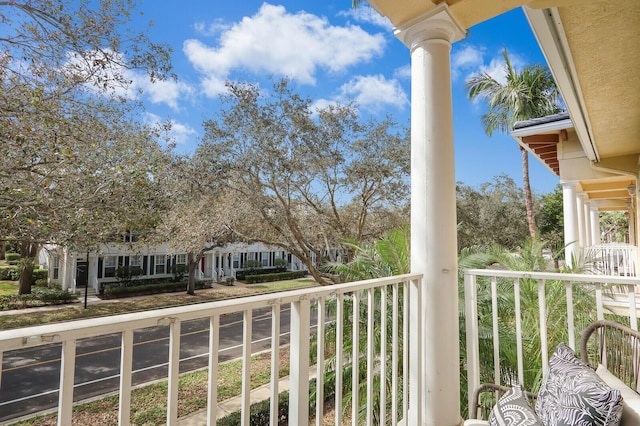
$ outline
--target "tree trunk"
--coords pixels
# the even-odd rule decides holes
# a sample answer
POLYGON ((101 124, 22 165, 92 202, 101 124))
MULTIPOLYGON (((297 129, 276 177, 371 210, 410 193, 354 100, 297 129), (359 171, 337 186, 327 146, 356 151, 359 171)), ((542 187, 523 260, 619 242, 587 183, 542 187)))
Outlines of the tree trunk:
POLYGON ((29 258, 25 258, 21 263, 22 269, 20 273, 19 286, 19 290, 18 294, 21 295, 27 294, 31 294, 31 285, 33 273, 33 265, 34 267, 33 259, 29 258))
POLYGON ((528 156, 528 151, 521 146, 520 147, 522 159, 522 166, 523 180, 525 200, 527 219, 529 227, 529 230, 531 237, 535 237, 537 233, 537 229, 535 221, 534 209, 533 204, 533 198, 530 185, 529 173, 528 156))
POLYGON ((187 255, 188 271, 188 279, 187 294, 191 295, 195 295, 195 272, 198 265, 198 256, 194 256, 193 252, 189 252, 187 255))
POLYGON ((38 248, 37 244, 32 243, 30 244, 25 244, 21 250, 23 258, 21 261, 21 265, 22 269, 20 274, 18 295, 27 294, 31 294, 31 285, 34 265, 34 261, 38 248))

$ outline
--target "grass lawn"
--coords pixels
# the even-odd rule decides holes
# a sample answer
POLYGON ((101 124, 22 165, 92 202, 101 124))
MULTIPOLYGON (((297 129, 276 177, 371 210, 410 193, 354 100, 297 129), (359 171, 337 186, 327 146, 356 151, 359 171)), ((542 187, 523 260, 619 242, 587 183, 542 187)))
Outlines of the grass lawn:
POLYGON ((0 281, 0 296, 5 296, 16 295, 18 291, 18 287, 15 282, 9 281, 0 281))
POLYGON ((315 283, 311 280, 301 280, 287 281, 242 287, 236 286, 222 287, 204 290, 197 290, 195 296, 191 296, 184 293, 170 293, 138 298, 131 298, 115 299, 99 303, 91 304, 85 310, 81 301, 74 305, 66 305, 58 309, 39 311, 38 315, 34 315, 32 310, 27 309, 11 315, 0 315, 0 330, 4 330, 23 327, 88 318, 102 317, 134 312, 208 302, 253 295, 273 291, 290 289, 308 286, 315 283))
MULTIPOLYGON (((131 396, 131 420, 133 425, 160 425, 166 423, 167 381, 163 381, 134 389, 131 396)), ((206 408, 208 371, 205 369, 182 375, 179 380, 178 413, 180 418, 206 408)), ((109 396, 102 399, 78 405, 74 408, 72 425, 110 426, 117 424, 118 406, 118 396, 109 396)), ((218 371, 218 403, 241 393, 241 376, 242 360, 235 360, 220 365, 218 371)), ((251 368, 251 385, 253 389, 270 382, 270 352, 265 352, 252 357, 251 368)), ((50 414, 15 423, 16 426, 36 425, 41 426, 55 426, 57 421, 56 414, 50 414)), ((289 347, 283 347, 280 352, 280 378, 289 375, 289 347)))
POLYGON ((256 285, 251 285, 251 288, 259 289, 265 291, 281 291, 291 289, 304 287, 313 285, 317 285, 315 281, 311 279, 301 279, 295 280, 282 281, 267 283, 256 285))

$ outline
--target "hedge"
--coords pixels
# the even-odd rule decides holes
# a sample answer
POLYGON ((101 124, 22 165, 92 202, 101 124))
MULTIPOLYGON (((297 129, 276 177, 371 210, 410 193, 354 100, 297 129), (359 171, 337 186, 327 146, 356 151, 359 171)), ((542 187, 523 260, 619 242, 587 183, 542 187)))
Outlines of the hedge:
POLYGON ((77 299, 74 295, 65 290, 36 287, 31 294, 3 296, 0 296, 0 311, 5 310, 22 309, 30 307, 63 304, 74 303, 77 299))
MULTIPOLYGON (((252 426, 270 426, 270 400, 265 400, 260 402, 255 403, 250 406, 250 411, 249 424, 252 426)), ((288 424, 289 404, 289 391, 282 391, 278 397, 278 424, 288 424)), ((241 412, 237 411, 217 420, 216 426, 236 426, 241 424, 241 412)), ((309 414, 315 413, 316 379, 309 380, 309 414)), ((325 402, 335 397, 335 384, 325 382, 324 388, 325 402)))
POLYGON ((286 272, 286 267, 279 266, 281 267, 268 267, 264 268, 264 267, 259 268, 247 269, 240 269, 236 270, 235 275, 236 275, 236 279, 241 280, 245 280, 249 276, 256 275, 271 274, 275 273, 286 272))
MULTIPOLYGON (((250 409, 249 424, 252 426, 270 426, 270 400, 266 400, 251 404, 250 409)), ((288 424, 288 411, 289 395, 288 390, 279 394, 278 401, 278 424, 288 424)), ((216 426, 236 426, 241 424, 241 412, 235 412, 217 420, 216 426)))
POLYGON ((275 281, 287 280, 294 279, 303 278, 309 273, 306 271, 290 271, 292 272, 273 273, 269 274, 255 275, 246 275, 245 279, 247 283, 259 283, 275 281))
MULTIPOLYGON (((18 281, 20 278, 21 268, 18 266, 0 266, 0 280, 14 281, 18 281)), ((32 285, 35 285, 36 281, 41 280, 48 280, 48 269, 38 269, 34 268, 32 276, 32 285)))
POLYGON ((7 252, 5 254, 5 259, 10 265, 14 265, 18 263, 18 262, 21 258, 21 256, 19 253, 7 252))
MULTIPOLYGON (((102 295, 106 298, 113 298, 128 297, 138 295, 143 295, 174 292, 182 291, 186 291, 187 282, 164 282, 162 283, 150 283, 132 286, 119 286, 117 282, 112 285, 104 285, 102 295)), ((205 281, 196 281, 195 286, 196 289, 206 288, 210 286, 209 282, 205 281)))
POLYGON ((19 267, 15 266, 0 266, 0 280, 15 281, 19 280, 20 272, 20 271, 19 267))

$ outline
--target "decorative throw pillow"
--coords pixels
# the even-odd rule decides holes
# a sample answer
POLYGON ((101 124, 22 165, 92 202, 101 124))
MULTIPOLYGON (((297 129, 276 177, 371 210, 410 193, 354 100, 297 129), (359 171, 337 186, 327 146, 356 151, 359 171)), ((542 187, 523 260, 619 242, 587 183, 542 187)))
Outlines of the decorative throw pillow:
POLYGON ((526 396, 521 386, 515 386, 504 394, 493 408, 490 414, 488 421, 490 426, 544 426, 535 413, 526 396))
POLYGON ((569 347, 561 343, 558 347, 549 361, 549 368, 541 386, 535 406, 535 412, 546 426, 619 426, 622 414, 622 399, 620 391, 611 388, 598 376, 592 368, 582 362, 569 347))

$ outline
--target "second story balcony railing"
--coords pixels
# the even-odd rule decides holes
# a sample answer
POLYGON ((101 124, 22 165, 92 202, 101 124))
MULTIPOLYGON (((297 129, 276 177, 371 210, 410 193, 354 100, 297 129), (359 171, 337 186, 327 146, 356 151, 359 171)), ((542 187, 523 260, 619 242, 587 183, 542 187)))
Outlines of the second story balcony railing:
MULTIPOLYGON (((119 339, 119 396, 118 425, 131 424, 131 406, 133 359, 140 354, 134 348, 140 334, 159 327, 168 337, 168 348, 163 349, 168 368, 168 383, 166 424, 178 425, 178 382, 181 352, 188 351, 180 338, 190 331, 188 323, 199 321, 209 325, 207 424, 214 425, 217 417, 218 355, 220 348, 221 315, 242 314, 242 369, 238 372, 242 379, 242 425, 248 425, 251 387, 252 319, 255 311, 266 312, 271 325, 271 349, 270 393, 271 409, 271 424, 278 424, 278 416, 281 316, 290 306, 290 323, 289 424, 308 424, 311 411, 315 410, 318 424, 324 422, 324 402, 335 401, 334 418, 330 420, 337 425, 343 424, 345 415, 370 424, 379 422, 396 424, 409 417, 409 339, 420 344, 419 321, 410 321, 411 316, 421 309, 419 304, 409 302, 409 291, 419 291, 422 284, 421 275, 401 276, 322 287, 315 287, 235 299, 114 316, 0 331, 0 365, 18 351, 30 348, 39 348, 60 354, 58 391, 57 424, 73 425, 73 404, 78 400, 76 357, 89 339, 116 335, 119 339), (310 392, 310 378, 314 369, 316 373, 316 392, 310 392), (351 401, 346 408, 342 400, 348 393, 351 401)), ((421 386, 417 376, 410 386, 421 386)))
MULTIPOLYGON (((217 419, 218 359, 222 315, 234 313, 242 318, 242 362, 241 375, 242 425, 250 424, 252 317, 258 312, 266 312, 270 321, 272 342, 280 342, 282 313, 291 308, 288 424, 307 424, 315 414, 317 425, 328 421, 332 424, 422 424, 420 410, 413 410, 424 396, 425 378, 419 363, 425 362, 420 352, 423 343, 421 292, 425 285, 421 275, 405 275, 324 287, 316 287, 201 304, 10 330, 0 332, 0 353, 8 360, 19 350, 38 347, 60 353, 57 407, 58 425, 73 425, 73 404, 78 401, 76 355, 88 339, 116 335, 119 342, 118 385, 119 404, 117 422, 122 425, 131 424, 131 405, 133 362, 138 353, 134 348, 138 335, 152 328, 162 329, 169 336, 164 355, 167 361, 166 424, 178 425, 178 383, 181 353, 189 350, 180 340, 192 321, 201 321, 208 327, 208 395, 206 422, 212 426, 217 419), (336 403, 330 420, 324 415, 327 402, 336 403), (311 378, 314 372, 316 376, 315 393, 311 378)), ((450 377, 449 383, 472 395, 479 383, 489 381, 504 384, 519 382, 532 389, 538 385, 546 369, 549 355, 560 340, 576 349, 576 339, 587 324, 597 319, 612 318, 638 328, 637 288, 640 283, 635 277, 486 270, 465 270, 461 303, 461 377, 450 377)), ((278 424, 280 344, 271 346, 270 388, 271 424, 278 424)), ((463 399, 462 417, 467 416, 463 399)))
POLYGON ((585 249, 585 261, 589 263, 589 269, 596 274, 627 276, 638 276, 637 261, 638 257, 638 249, 635 245, 620 243, 608 243, 591 246, 585 249))
POLYGON ((577 338, 590 322, 603 319, 612 319, 638 330, 638 315, 637 292, 640 288, 640 280, 634 277, 493 270, 466 270, 464 274, 464 305, 465 309, 467 388, 471 405, 473 392, 482 381, 506 385, 519 383, 531 390, 536 390, 547 370, 549 356, 559 342, 563 342, 575 350, 577 338))

